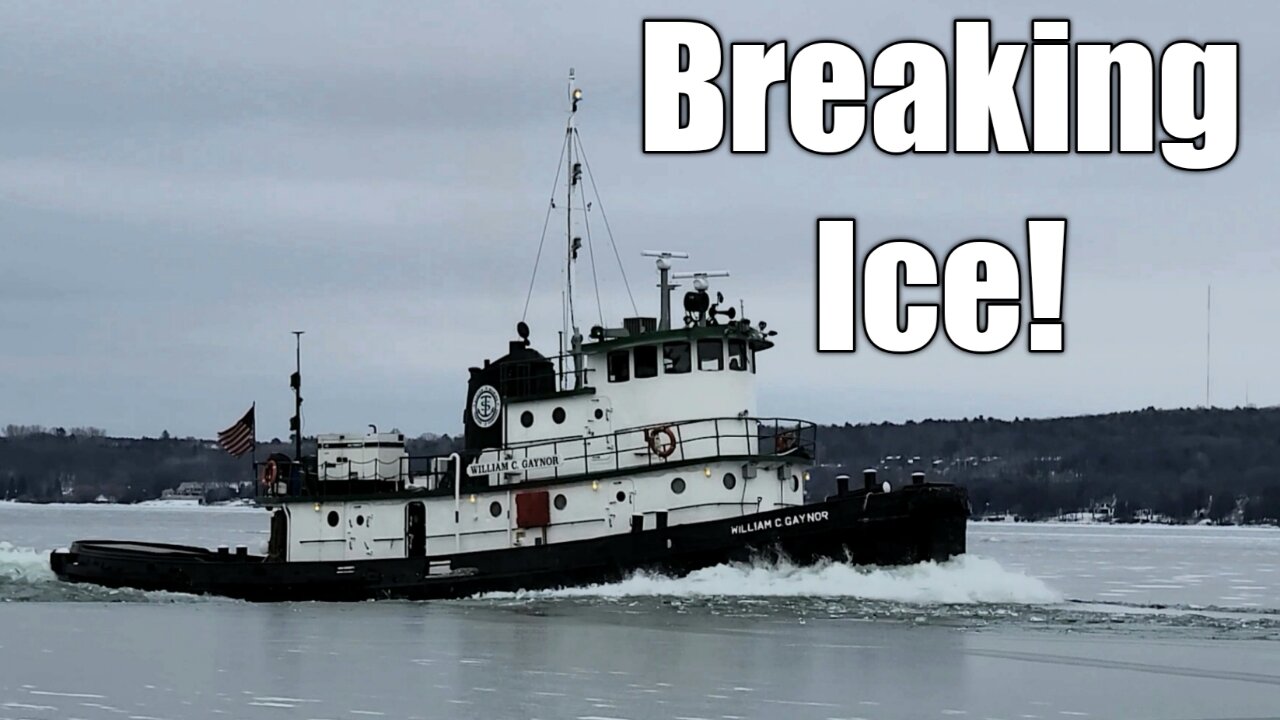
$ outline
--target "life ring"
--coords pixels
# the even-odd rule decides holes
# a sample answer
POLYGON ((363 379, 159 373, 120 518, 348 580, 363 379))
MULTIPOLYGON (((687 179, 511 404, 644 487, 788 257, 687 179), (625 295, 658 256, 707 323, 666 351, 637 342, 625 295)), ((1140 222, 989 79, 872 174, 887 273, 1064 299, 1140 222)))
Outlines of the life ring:
POLYGON ((660 458, 665 459, 672 455, 676 447, 677 442, 675 436, 670 427, 663 427, 661 428, 653 428, 647 431, 648 437, 648 446, 651 452, 660 458), (666 441, 664 442, 659 438, 665 435, 666 441))
POLYGON ((269 459, 265 465, 263 476, 263 483, 264 487, 269 489, 274 487, 279 475, 278 465, 275 459, 269 459))
POLYGON ((775 450, 777 454, 782 454, 790 451, 796 447, 796 440, 794 432, 787 431, 779 433, 775 437, 775 450))

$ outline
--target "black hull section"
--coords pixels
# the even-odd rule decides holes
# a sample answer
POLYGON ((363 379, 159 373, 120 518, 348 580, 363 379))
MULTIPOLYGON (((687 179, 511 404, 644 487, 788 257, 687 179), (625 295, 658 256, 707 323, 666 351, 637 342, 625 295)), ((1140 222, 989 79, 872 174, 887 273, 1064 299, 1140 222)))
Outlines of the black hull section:
POLYGON ((965 490, 951 485, 918 485, 884 493, 855 492, 820 503, 733 518, 657 529, 653 528, 596 539, 422 558, 328 562, 278 562, 258 556, 227 555, 187 546, 108 541, 80 541, 50 557, 53 570, 63 580, 119 587, 218 595, 255 601, 323 600, 344 601, 384 598, 426 599, 463 597, 484 592, 541 589, 613 581, 643 568, 677 575, 726 562, 784 557, 803 565, 826 559, 865 564, 894 565, 943 560, 964 553, 968 504, 965 490))

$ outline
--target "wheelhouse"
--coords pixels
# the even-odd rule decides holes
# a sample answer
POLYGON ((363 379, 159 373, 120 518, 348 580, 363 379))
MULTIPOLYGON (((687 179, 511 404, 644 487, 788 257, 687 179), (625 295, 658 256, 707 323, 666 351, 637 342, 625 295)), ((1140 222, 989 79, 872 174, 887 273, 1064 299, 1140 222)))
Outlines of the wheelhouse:
MULTIPOLYGON (((815 449, 815 425, 799 419, 760 417, 755 409, 759 354, 773 347, 772 333, 729 311, 717 315, 702 280, 687 296, 684 327, 670 327, 668 297, 663 296, 663 318, 627 318, 619 328, 592 327, 589 340, 575 339, 572 352, 546 357, 532 347, 529 328, 522 322, 503 356, 471 368, 464 417, 464 449, 448 455, 421 457, 408 454, 402 435, 320 435, 317 458, 296 462, 277 456, 264 488, 264 500, 287 513, 290 543, 276 543, 293 559, 387 557, 502 548, 596 537, 637 527, 707 521, 800 505, 804 502, 804 480, 815 449)), ((671 291, 664 272, 664 292, 671 291)))

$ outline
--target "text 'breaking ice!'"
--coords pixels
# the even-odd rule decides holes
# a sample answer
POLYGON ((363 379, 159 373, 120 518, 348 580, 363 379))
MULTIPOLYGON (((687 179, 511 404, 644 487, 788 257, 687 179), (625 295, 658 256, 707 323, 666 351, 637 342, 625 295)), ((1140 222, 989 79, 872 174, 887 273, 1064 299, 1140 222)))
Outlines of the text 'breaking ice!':
MULTIPOLYGON (((662 19, 643 23, 643 148, 645 153, 700 153, 719 149, 728 134, 731 154, 767 153, 770 87, 785 84, 790 136, 799 147, 821 156, 849 153, 866 137, 883 153, 1106 154, 1158 154, 1169 167, 1188 172, 1220 169, 1236 156, 1239 139, 1239 43, 1176 41, 1156 52, 1139 41, 1071 43, 1068 19, 1032 20, 1030 42, 993 42, 989 19, 956 19, 950 58, 930 42, 902 41, 880 48, 868 66, 857 49, 837 41, 815 41, 791 51, 786 41, 724 43, 714 27, 696 20, 662 19), (1028 90, 1018 92, 1024 64, 1030 64, 1028 90)), ((1016 256, 998 241, 974 240, 955 246, 941 263, 926 246, 906 239, 877 244, 864 258, 861 278, 863 331, 872 345, 886 352, 907 353, 924 348, 941 328, 954 346, 974 353, 991 353, 1010 347, 1021 329, 1023 275, 1016 256), (912 286, 940 286, 939 302, 902 304, 901 291, 912 286)), ((854 220, 820 219, 817 226, 818 351, 853 352, 856 346, 854 220)), ((1062 218, 1027 219, 1027 285, 1031 301, 1027 348, 1033 352, 1063 352, 1062 300, 1066 220, 1062 218)))

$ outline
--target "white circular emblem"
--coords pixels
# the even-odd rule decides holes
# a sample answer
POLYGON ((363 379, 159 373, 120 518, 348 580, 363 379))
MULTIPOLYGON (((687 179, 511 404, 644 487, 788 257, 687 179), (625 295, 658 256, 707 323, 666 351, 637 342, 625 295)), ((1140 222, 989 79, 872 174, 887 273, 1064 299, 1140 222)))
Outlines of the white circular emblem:
POLYGON ((492 385, 484 385, 478 389, 473 397, 471 405, 471 413, 473 421, 481 428, 491 427, 497 420, 500 414, 502 401, 497 390, 492 385))

